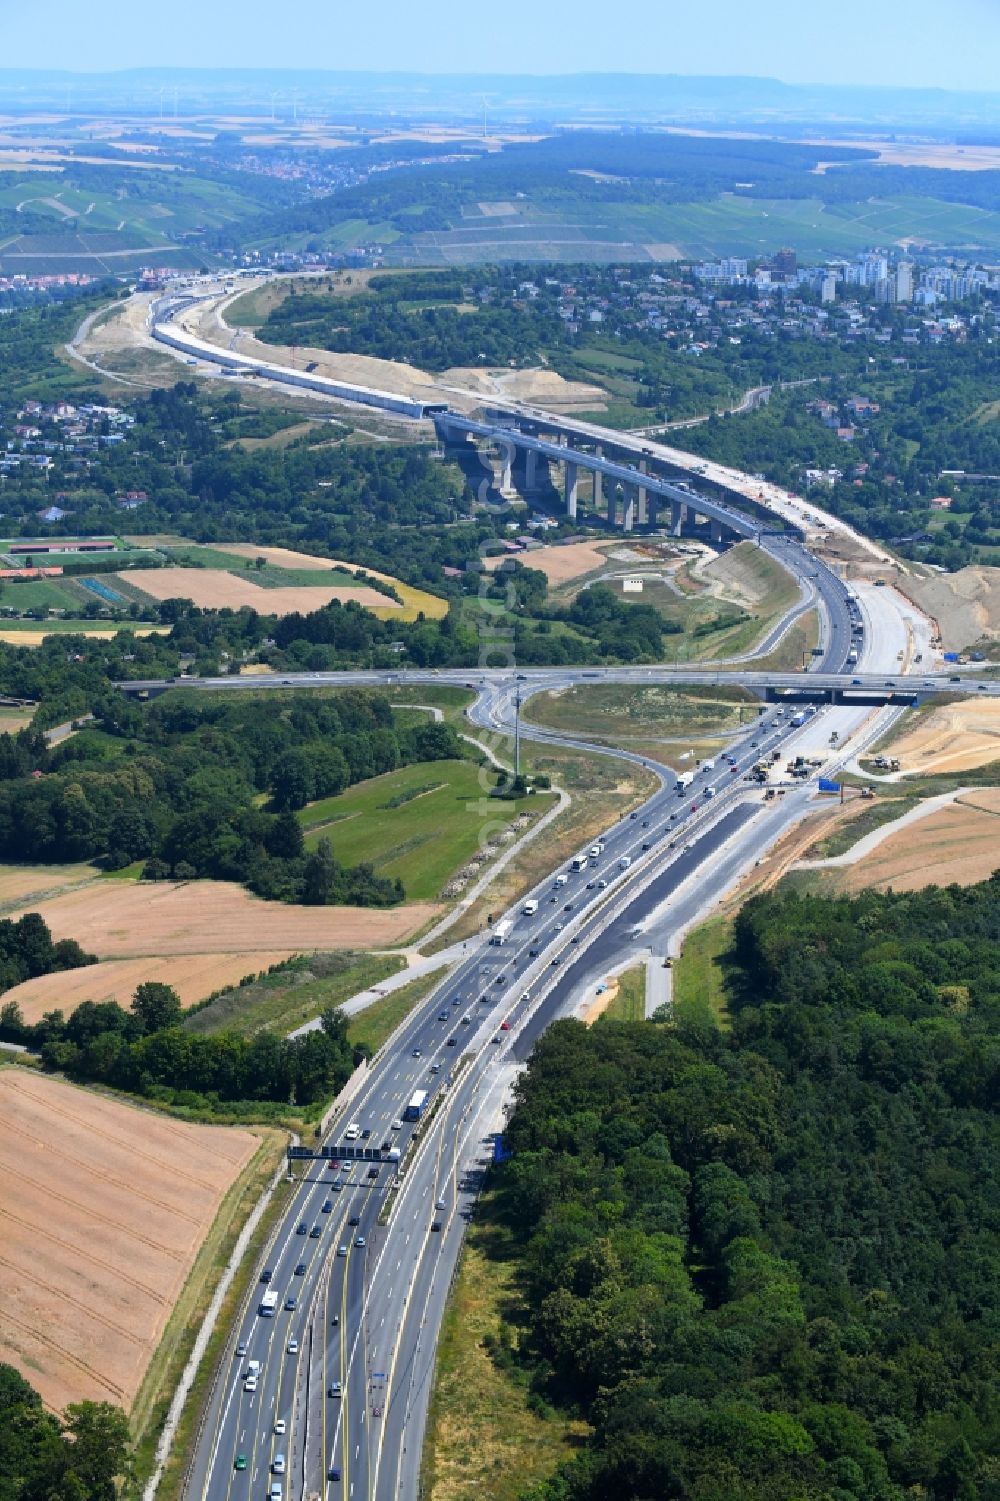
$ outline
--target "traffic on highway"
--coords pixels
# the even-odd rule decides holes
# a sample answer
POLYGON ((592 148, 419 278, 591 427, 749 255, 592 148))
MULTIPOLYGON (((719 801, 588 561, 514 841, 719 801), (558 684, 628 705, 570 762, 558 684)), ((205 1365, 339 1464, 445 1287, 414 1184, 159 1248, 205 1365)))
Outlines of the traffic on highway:
MULTIPOLYGON (((754 769, 796 753, 807 769, 820 742, 827 770, 836 770, 902 711, 878 706, 921 681, 937 692, 943 679, 908 675, 911 626, 890 629, 873 600, 853 593, 795 540, 773 541, 783 564, 818 598, 823 616, 822 650, 810 674, 727 672, 724 680, 763 688, 836 688, 848 700, 837 706, 772 704, 728 743, 726 753, 681 775, 656 760, 609 748, 603 752, 643 761, 659 784, 644 805, 588 843, 463 946, 457 963, 384 1045, 323 1140, 307 1145, 323 1155, 292 1160, 296 1182, 263 1256, 208 1402, 185 1484, 188 1501, 348 1497, 415 1501, 437 1336, 451 1278, 512 1078, 543 1028, 573 1008, 581 991, 641 930, 662 933, 664 910, 701 911, 732 875, 808 809, 815 789, 806 778, 769 797, 754 769)), ((543 688, 600 677, 603 681, 646 682, 676 676, 664 668, 477 673, 471 722, 510 733, 524 699, 543 688)), ((279 680, 291 688, 325 681, 385 683, 385 673, 302 674, 279 680)), ((520 735, 577 747, 585 742, 520 723, 520 735)), ((241 679, 191 680, 191 686, 238 688, 241 679)), ((468 682, 467 673, 424 674, 412 679, 468 682)), ((689 681, 718 682, 718 670, 686 672, 689 681)))

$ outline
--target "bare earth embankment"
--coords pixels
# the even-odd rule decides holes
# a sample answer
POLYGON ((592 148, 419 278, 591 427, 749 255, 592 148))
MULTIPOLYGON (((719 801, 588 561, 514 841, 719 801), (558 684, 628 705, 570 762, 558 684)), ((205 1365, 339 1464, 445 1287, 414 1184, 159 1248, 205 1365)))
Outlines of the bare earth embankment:
POLYGON ((1000 865, 1000 788, 990 788, 964 794, 952 804, 891 834, 855 863, 842 868, 837 875, 837 888, 851 894, 870 887, 900 891, 915 890, 928 885, 971 884, 988 878, 1000 865))
POLYGON ((258 1139, 246 1131, 181 1123, 21 1069, 0 1070, 0 1359, 19 1368, 53 1409, 81 1399, 107 1400, 129 1409, 202 1242, 226 1193, 257 1150, 258 1139))
POLYGON ((892 755, 900 760, 901 770, 905 773, 959 772, 975 768, 1000 758, 1000 703, 990 699, 973 699, 936 708, 912 721, 912 727, 891 744, 892 755))

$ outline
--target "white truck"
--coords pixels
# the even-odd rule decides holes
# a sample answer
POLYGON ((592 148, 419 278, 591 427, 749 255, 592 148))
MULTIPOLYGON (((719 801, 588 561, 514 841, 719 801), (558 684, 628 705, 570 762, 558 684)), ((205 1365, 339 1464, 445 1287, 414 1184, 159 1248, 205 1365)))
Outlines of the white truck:
POLYGON ((510 935, 513 927, 513 923, 511 919, 505 918, 493 925, 490 940, 490 944, 496 946, 502 945, 510 935))
POLYGON ((624 855, 618 860, 619 869, 623 871, 627 870, 630 866, 632 862, 632 858, 628 855, 624 855))
POLYGON ((530 899, 523 904, 522 911, 523 915, 528 916, 533 916, 538 910, 539 904, 536 899, 530 899))
POLYGON ((683 794, 690 785, 693 780, 693 773, 688 771, 678 775, 675 785, 675 789, 678 794, 683 794))

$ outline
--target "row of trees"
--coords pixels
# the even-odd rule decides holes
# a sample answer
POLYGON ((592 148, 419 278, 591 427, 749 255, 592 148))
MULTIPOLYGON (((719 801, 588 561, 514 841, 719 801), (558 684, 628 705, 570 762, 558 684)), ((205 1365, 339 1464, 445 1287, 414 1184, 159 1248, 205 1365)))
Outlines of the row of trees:
POLYGON ((348 1040, 346 1019, 338 1009, 323 1013, 321 1028, 298 1037, 282 1037, 265 1029, 248 1038, 232 1031, 200 1035, 184 1029, 180 999, 170 986, 155 981, 139 985, 128 1011, 114 1002, 83 1002, 68 1018, 59 1010, 47 1014, 36 1024, 26 1024, 15 1001, 0 1007, 0 1036, 39 1051, 44 1067, 80 1080, 114 1087, 177 1107, 199 1110, 242 1107, 245 1113, 260 1105, 291 1106, 306 1111, 334 1096, 343 1086, 362 1055, 348 1040))
POLYGON ((1000 1424, 996 1385, 1000 1120, 1000 874, 978 887, 827 901, 768 896, 749 903, 737 921, 730 980, 731 1033, 721 1034, 706 1006, 680 1006, 674 1025, 559 1022, 543 1036, 519 1082, 506 1141, 514 1156, 499 1172, 499 1205, 516 1247, 520 1301, 517 1340, 502 1330, 493 1353, 530 1380, 537 1400, 555 1402, 592 1425, 586 1446, 537 1493, 545 1501, 609 1501, 613 1498, 744 1498, 748 1500, 972 1501, 997 1495, 1000 1424))

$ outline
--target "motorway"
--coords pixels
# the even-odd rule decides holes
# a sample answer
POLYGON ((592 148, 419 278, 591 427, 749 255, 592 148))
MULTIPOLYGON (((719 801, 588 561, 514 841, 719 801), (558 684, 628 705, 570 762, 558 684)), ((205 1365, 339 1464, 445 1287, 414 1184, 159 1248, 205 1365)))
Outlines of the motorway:
MULTIPOLYGON (((436 1334, 459 1246, 485 1161, 484 1133, 496 1122, 503 1089, 543 1028, 568 1009, 586 978, 602 971, 640 926, 694 880, 705 898, 712 863, 729 844, 773 835, 806 810, 814 788, 795 787, 777 810, 743 780, 748 764, 806 742, 819 722, 844 724, 843 756, 858 726, 900 712, 859 707, 819 709, 801 728, 790 727, 791 711, 772 707, 730 744, 727 761, 699 771, 681 797, 675 773, 645 758, 661 786, 636 814, 606 832, 601 851, 580 870, 553 872, 521 901, 504 944, 469 940, 463 959, 385 1045, 357 1098, 345 1109, 327 1140, 339 1147, 349 1119, 370 1133, 369 1144, 395 1143, 404 1156, 397 1184, 394 1164, 382 1162, 371 1180, 368 1163, 310 1164, 264 1257, 280 1307, 273 1319, 256 1312, 266 1285, 255 1285, 234 1333, 232 1357, 216 1385, 189 1473, 188 1498, 267 1497, 273 1484, 287 1497, 415 1498, 436 1334), (422 1122, 394 1127, 415 1089, 428 1090, 431 1103, 422 1122), (244 1390, 249 1360, 262 1364, 256 1391, 244 1390), (539 902, 536 914, 523 913, 527 899, 539 902)), ((490 727, 510 727, 514 697, 527 686, 510 673, 481 687, 471 718, 490 727)), ((887 644, 874 658, 887 661, 887 644)))
MULTIPOLYGON (((905 711, 887 701, 953 691, 956 674, 911 674, 917 660, 931 661, 928 624, 889 590, 845 585, 790 536, 760 534, 765 546, 817 597, 823 621, 822 652, 810 674, 765 672, 745 662, 730 670, 653 667, 575 670, 297 673, 270 680, 288 688, 439 681, 476 687, 472 722, 509 733, 520 697, 577 682, 742 684, 755 690, 836 691, 850 701, 812 709, 798 726, 790 707, 772 704, 679 792, 674 771, 644 756, 659 785, 646 803, 562 869, 552 871, 507 914, 499 944, 484 935, 468 940, 452 970, 382 1047, 352 1101, 343 1107, 323 1144, 335 1158, 298 1164, 289 1206, 271 1237, 208 1399, 186 1477, 185 1501, 296 1500, 415 1501, 437 1335, 463 1237, 511 1082, 541 1031, 558 1015, 572 1014, 597 977, 634 951, 662 955, 770 844, 815 806, 815 779, 781 788, 771 801, 745 777, 752 763, 793 753, 819 760, 831 775, 905 711), (371 1163, 346 1156, 348 1122, 366 1134, 353 1145, 377 1154, 371 1163), (407 1101, 424 1090, 429 1100, 419 1120, 405 1121, 407 1101), (261 1315, 262 1297, 272 1290, 278 1297, 274 1315, 261 1315), (845 665, 852 642, 861 656, 856 668, 845 665)), ((260 678, 231 677, 121 684, 128 693, 156 693, 167 689, 260 690, 260 678)), ((521 736, 569 745, 583 743, 521 722, 521 736)), ((973 691, 996 694, 1000 683, 986 678, 973 691)))

